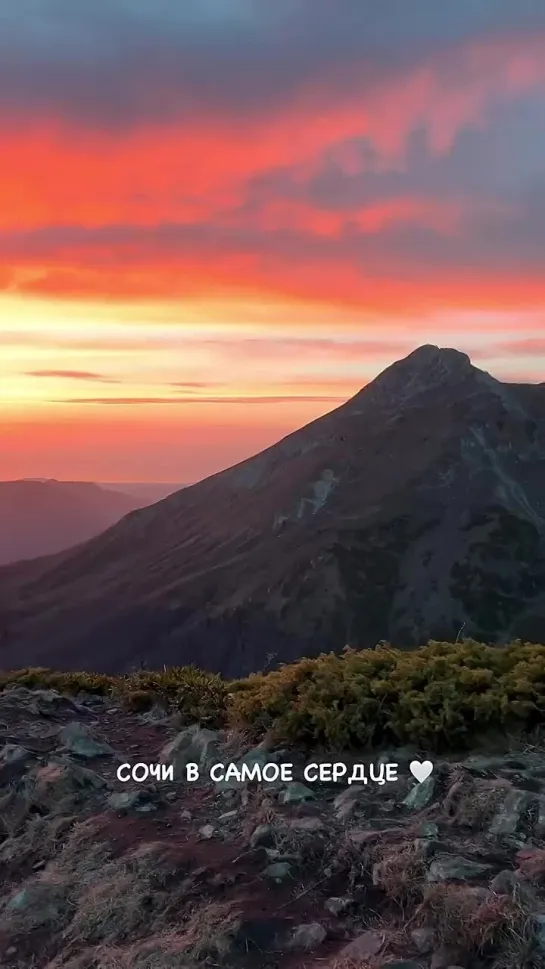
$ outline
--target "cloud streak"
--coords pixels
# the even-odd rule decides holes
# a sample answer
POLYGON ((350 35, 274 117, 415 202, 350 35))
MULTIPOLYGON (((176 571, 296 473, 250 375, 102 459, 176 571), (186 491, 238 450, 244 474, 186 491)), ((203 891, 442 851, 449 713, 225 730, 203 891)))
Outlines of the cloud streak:
POLYGON ((26 375, 40 378, 63 379, 104 383, 120 383, 121 381, 116 378, 102 374, 87 371, 69 370, 52 370, 45 369, 41 370, 36 370, 26 371, 26 375))

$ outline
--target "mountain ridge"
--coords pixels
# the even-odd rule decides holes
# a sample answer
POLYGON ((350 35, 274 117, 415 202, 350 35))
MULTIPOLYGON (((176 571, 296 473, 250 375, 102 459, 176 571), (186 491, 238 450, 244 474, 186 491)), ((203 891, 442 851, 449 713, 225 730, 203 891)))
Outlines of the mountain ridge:
MULTIPOLYGON (((493 642, 545 633, 545 385, 506 385, 474 367, 462 352, 425 345, 391 366, 346 403, 252 457, 128 516, 101 536, 72 551, 18 570, 0 570, 0 594, 12 620, 11 648, 31 661, 73 669, 91 654, 94 668, 117 671, 142 658, 152 664, 193 662, 229 675, 246 675, 274 654, 277 662, 348 644, 370 646, 382 638, 410 648, 431 638, 454 639, 459 631, 493 642)), ((9 644, 0 657, 1 665, 11 662, 9 644)))
POLYGON ((113 489, 106 489, 93 482, 61 481, 54 479, 25 478, 0 481, 0 564, 6 564, 43 555, 52 554, 98 535, 133 509, 140 507, 139 499, 113 489))

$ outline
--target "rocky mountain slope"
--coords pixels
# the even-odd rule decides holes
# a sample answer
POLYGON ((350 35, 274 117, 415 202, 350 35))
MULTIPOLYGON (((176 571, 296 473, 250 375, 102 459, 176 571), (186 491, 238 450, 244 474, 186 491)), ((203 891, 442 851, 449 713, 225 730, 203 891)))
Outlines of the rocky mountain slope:
POLYGON ((24 480, 0 481, 0 564, 52 554, 64 550, 99 534, 118 521, 130 511, 145 504, 145 500, 88 482, 61 482, 54 480, 24 480))
MULTIPOLYGON (((363 784, 303 781, 309 760, 299 749, 278 750, 265 743, 253 748, 234 732, 180 726, 166 710, 155 708, 145 715, 127 712, 111 699, 80 693, 70 699, 51 689, 30 690, 14 683, 0 693, 0 960, 3 969, 341 969, 537 969, 545 964, 545 754, 541 746, 529 746, 435 760, 433 772, 421 784, 413 781, 407 763, 426 754, 412 749, 382 751, 382 760, 398 764, 397 781, 363 784), (294 781, 212 781, 209 768, 218 763, 254 766, 291 762, 294 766, 294 781), (137 763, 172 765, 172 779, 117 779, 119 766, 124 778, 137 763), (202 777, 194 785, 185 782, 185 764, 199 763, 202 777)), ((325 752, 320 762, 373 762, 377 779, 379 758, 325 752)))
POLYGON ((4 638, 0 660, 3 667, 34 663, 68 669, 122 670, 142 659, 152 664, 193 662, 228 675, 242 675, 271 663, 346 645, 372 646, 382 638, 407 648, 434 638, 453 641, 459 633, 494 643, 519 637, 535 641, 545 640, 545 385, 503 384, 473 366, 465 353, 426 345, 390 367, 349 402, 254 457, 131 515, 99 537, 61 556, 0 571, 0 606, 9 617, 10 636, 4 638))

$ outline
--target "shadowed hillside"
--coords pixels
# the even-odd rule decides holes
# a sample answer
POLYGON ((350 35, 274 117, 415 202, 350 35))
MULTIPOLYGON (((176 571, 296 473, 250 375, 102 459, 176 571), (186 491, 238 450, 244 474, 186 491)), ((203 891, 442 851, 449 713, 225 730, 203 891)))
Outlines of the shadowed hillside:
POLYGON ((0 596, 12 619, 12 633, 3 648, 3 665, 44 662, 68 669, 91 665, 95 670, 124 670, 142 658, 152 664, 193 662, 229 675, 243 675, 263 665, 346 645, 371 646, 383 639, 408 648, 433 638, 454 640, 460 633, 499 643, 517 637, 538 641, 545 637, 545 386, 504 384, 472 366, 465 353, 425 345, 389 368, 350 401, 254 457, 130 515, 98 538, 55 558, 0 571, 0 596))

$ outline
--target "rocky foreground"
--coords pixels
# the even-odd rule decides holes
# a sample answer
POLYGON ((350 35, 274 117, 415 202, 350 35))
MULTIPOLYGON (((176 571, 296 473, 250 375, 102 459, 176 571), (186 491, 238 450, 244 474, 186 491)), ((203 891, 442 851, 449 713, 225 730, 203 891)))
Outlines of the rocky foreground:
POLYGON ((239 734, 176 726, 175 718, 156 708, 145 715, 127 712, 109 699, 82 695, 73 700, 52 690, 31 690, 15 685, 0 694, 0 964, 5 969, 191 969, 243 967, 265 969, 473 969, 545 966, 545 749, 529 747, 436 762, 433 775, 418 785, 407 771, 408 760, 424 751, 387 751, 384 758, 400 764, 400 780, 394 784, 375 785, 209 782, 205 769, 213 763, 307 762, 301 754, 249 746, 239 734), (175 781, 119 782, 116 772, 121 763, 173 764, 175 781), (182 768, 189 760, 201 764, 203 784, 187 785, 182 768))

